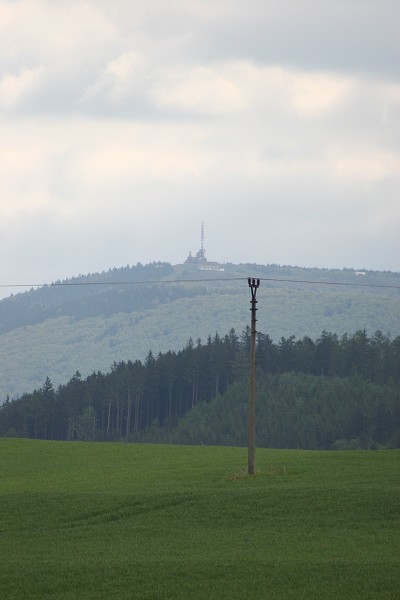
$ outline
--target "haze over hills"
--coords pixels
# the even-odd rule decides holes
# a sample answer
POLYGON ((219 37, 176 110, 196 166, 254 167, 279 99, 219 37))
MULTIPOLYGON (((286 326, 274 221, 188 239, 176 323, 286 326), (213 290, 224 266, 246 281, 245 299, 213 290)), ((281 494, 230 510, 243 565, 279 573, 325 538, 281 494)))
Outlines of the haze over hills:
POLYGON ((247 277, 261 277, 261 284, 258 294, 258 331, 269 334, 274 340, 289 336, 318 338, 323 329, 341 335, 363 329, 372 335, 377 329, 393 337, 400 335, 400 290, 390 286, 400 286, 400 274, 390 272, 319 269, 272 265, 199 264, 195 261, 174 266, 163 262, 110 269, 105 272, 80 276, 0 300, 0 402, 40 387, 48 375, 55 386, 65 382, 78 370, 85 376, 96 370, 107 371, 114 361, 144 359, 150 349, 154 354, 184 347, 189 338, 205 340, 217 332, 223 335, 233 328, 240 334, 249 323, 250 307, 247 277))

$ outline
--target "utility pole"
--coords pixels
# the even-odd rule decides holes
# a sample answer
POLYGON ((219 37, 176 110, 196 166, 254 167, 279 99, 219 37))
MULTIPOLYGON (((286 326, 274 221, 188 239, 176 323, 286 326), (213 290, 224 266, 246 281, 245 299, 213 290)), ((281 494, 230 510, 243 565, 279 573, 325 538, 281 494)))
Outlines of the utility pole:
POLYGON ((260 279, 248 278, 248 284, 250 288, 252 297, 251 301, 251 342, 250 365, 250 383, 248 407, 248 475, 255 475, 255 447, 256 425, 256 345, 256 315, 257 307, 256 293, 260 283, 260 279))

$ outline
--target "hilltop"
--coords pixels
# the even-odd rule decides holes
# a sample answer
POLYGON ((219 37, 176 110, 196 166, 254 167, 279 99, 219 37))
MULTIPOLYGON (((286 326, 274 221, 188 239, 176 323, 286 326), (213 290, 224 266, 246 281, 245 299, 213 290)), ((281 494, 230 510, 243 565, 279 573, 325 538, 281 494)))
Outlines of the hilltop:
POLYGON ((387 272, 322 269, 274 265, 224 264, 223 271, 201 271, 196 264, 172 265, 162 262, 145 265, 127 266, 93 274, 82 275, 0 300, 0 403, 8 396, 16 397, 37 387, 49 376, 54 385, 65 383, 78 369, 84 376, 98 370, 108 370, 115 361, 143 359, 150 349, 155 354, 183 347, 189 338, 205 340, 210 335, 226 333, 232 328, 241 333, 249 322, 249 292, 246 278, 250 276, 261 277, 262 281, 258 294, 258 329, 277 341, 283 336, 319 336, 323 330, 341 335, 365 329, 371 335, 377 330, 394 337, 400 334, 400 294, 398 289, 371 286, 400 286, 400 273, 387 272))

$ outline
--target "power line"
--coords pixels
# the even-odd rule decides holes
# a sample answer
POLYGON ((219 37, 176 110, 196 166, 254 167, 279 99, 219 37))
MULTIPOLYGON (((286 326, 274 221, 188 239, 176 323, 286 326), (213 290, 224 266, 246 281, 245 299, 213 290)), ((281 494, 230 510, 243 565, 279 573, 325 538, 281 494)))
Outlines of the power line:
MULTIPOLYGON (((77 282, 68 281, 64 282, 54 282, 50 284, 42 283, 28 283, 6 284, 0 284, 0 288, 49 288, 53 287, 106 286, 129 285, 151 285, 197 283, 216 283, 220 284, 225 282, 242 281, 247 281, 249 277, 230 277, 221 279, 211 278, 186 279, 164 280, 115 281, 77 282)), ((359 287, 395 289, 400 289, 400 285, 372 283, 351 282, 331 281, 324 281, 301 279, 292 279, 259 277, 260 281, 283 283, 305 284, 316 285, 359 287)))
MULTIPOLYGON (((217 280, 213 278, 202 278, 200 279, 188 279, 166 280, 149 280, 127 281, 118 281, 76 282, 54 282, 50 284, 42 283, 38 283, 0 284, 0 287, 35 287, 33 288, 46 287, 81 286, 105 286, 128 285, 141 285, 164 284, 196 283, 207 282, 219 282, 222 280, 217 280)), ((237 277, 235 278, 227 278, 222 281, 232 281, 247 280, 247 278, 241 277, 237 277)))
POLYGON ((336 285, 345 286, 362 287, 383 288, 400 289, 400 285, 380 284, 373 284, 353 282, 341 282, 325 281, 307 280, 293 279, 267 278, 260 278, 261 281, 267 281, 293 283, 324 285, 334 286, 336 285))

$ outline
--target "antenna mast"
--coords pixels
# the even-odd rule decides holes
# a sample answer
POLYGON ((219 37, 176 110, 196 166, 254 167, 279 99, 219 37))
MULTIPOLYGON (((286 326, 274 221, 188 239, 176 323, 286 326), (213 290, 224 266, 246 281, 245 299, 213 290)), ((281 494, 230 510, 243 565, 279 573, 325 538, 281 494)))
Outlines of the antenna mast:
POLYGON ((207 259, 205 259, 204 240, 204 223, 202 220, 201 233, 201 248, 198 254, 199 257, 201 261, 205 261, 207 259))

